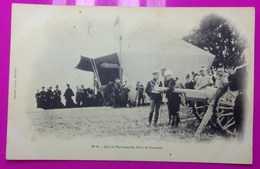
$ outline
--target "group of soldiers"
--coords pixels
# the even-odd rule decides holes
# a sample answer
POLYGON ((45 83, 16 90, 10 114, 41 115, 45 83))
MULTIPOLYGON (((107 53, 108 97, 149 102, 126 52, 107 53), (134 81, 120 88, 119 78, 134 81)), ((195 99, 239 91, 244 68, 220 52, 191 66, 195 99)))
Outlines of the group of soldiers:
POLYGON ((130 90, 126 80, 123 85, 119 78, 115 78, 115 81, 113 82, 109 82, 105 89, 104 90, 104 97, 107 103, 107 106, 111 106, 114 108, 124 107, 128 107, 128 105, 131 109, 132 105, 132 104, 129 98, 129 94, 130 90))
POLYGON ((149 122, 148 126, 150 126, 152 122, 154 116, 154 126, 157 126, 159 116, 159 112, 162 102, 163 94, 165 94, 167 101, 169 117, 169 125, 177 127, 180 121, 179 113, 181 104, 189 104, 187 105, 192 106, 195 104, 191 102, 186 102, 182 100, 182 95, 174 92, 175 88, 184 88, 191 89, 202 90, 209 86, 217 88, 221 88, 225 86, 229 81, 228 76, 224 69, 220 68, 214 71, 208 70, 204 67, 200 67, 199 74, 192 72, 191 75, 187 74, 185 84, 179 81, 178 77, 173 78, 173 71, 166 69, 162 71, 162 75, 164 78, 164 82, 160 81, 159 78, 160 73, 157 71, 153 72, 153 79, 148 82, 145 89, 146 94, 150 97, 150 108, 148 122, 149 122))
POLYGON ((123 85, 118 78, 116 78, 114 83, 110 81, 103 91, 103 92, 99 91, 95 94, 94 90, 89 88, 84 88, 84 85, 79 86, 81 87, 76 86, 76 96, 74 93, 69 84, 67 84, 67 89, 65 90, 64 97, 66 101, 65 105, 62 103, 61 98, 62 94, 60 90, 58 85, 56 85, 56 89, 53 91, 51 86, 45 92, 45 87, 43 86, 41 91, 37 90, 37 92, 35 95, 37 106, 37 108, 50 109, 64 108, 83 107, 98 106, 96 107, 103 106, 110 106, 114 108, 125 107, 129 106, 131 109, 132 104, 128 96, 130 90, 127 84, 127 80, 123 85), (75 96, 75 103, 72 98, 75 96))
POLYGON ((103 98, 101 93, 99 92, 95 95, 93 90, 88 88, 86 90, 83 85, 80 87, 76 87, 76 104, 73 100, 72 97, 74 97, 75 95, 69 84, 67 84, 67 88, 64 93, 64 97, 66 101, 65 105, 62 103, 61 98, 62 94, 60 90, 59 91, 59 87, 57 84, 54 91, 53 92, 52 87, 49 87, 46 92, 44 86, 42 87, 42 91, 37 90, 37 92, 35 95, 37 106, 37 108, 49 109, 68 108, 79 107, 100 106, 99 102, 100 103, 102 99, 103 98))
POLYGON ((81 85, 81 87, 76 86, 76 106, 78 107, 82 107, 99 106, 103 106, 104 104, 103 96, 101 92, 99 90, 96 95, 94 91, 95 90, 88 88, 84 88, 84 85, 81 85))
POLYGON ((63 108, 64 106, 64 105, 61 101, 61 92, 58 85, 57 84, 54 91, 52 91, 52 87, 49 87, 46 92, 44 86, 42 87, 42 91, 37 90, 37 92, 35 96, 36 98, 37 108, 49 109, 56 108, 63 108))

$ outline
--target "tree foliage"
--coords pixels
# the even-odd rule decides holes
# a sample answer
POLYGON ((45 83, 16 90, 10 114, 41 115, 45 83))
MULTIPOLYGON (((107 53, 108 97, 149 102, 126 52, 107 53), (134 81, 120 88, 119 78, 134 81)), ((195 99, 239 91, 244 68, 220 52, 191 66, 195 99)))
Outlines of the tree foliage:
POLYGON ((182 38, 186 41, 194 45, 211 53, 216 56, 212 66, 217 67, 234 67, 240 65, 241 61, 240 57, 242 53, 245 48, 246 43, 245 39, 241 36, 235 28, 229 21, 224 18, 214 14, 206 16, 202 19, 200 24, 198 28, 193 30, 192 33, 182 38))

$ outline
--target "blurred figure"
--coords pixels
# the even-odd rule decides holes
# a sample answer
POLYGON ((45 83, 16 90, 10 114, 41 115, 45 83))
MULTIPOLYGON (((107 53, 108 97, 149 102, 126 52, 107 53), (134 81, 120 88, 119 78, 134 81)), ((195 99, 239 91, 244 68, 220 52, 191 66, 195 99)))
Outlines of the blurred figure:
POLYGON ((228 85, 229 80, 228 82, 228 77, 227 77, 225 72, 224 69, 225 68, 218 68, 216 75, 216 78, 215 87, 219 89, 219 88, 223 88, 227 83, 228 85))
POLYGON ((194 87, 198 90, 201 90, 207 88, 205 87, 210 86, 214 84, 211 77, 208 75, 205 67, 201 67, 200 72, 200 76, 197 80, 196 83, 196 87, 194 87))
POLYGON ((35 95, 37 106, 37 108, 40 108, 40 101, 41 95, 38 89, 35 95))
MULTIPOLYGON (((129 102, 128 103, 129 98, 128 100, 128 95, 130 91, 129 87, 128 86, 127 81, 125 81, 124 85, 122 87, 122 91, 120 95, 121 96, 120 99, 120 106, 123 107, 127 107, 127 105, 129 102)), ((129 104, 130 109, 131 108, 131 104, 129 104)))
POLYGON ((95 98, 96 100, 95 99, 96 105, 97 106, 99 107, 104 106, 104 104, 105 104, 103 95, 101 91, 98 91, 95 98))
POLYGON ((104 97, 106 106, 113 106, 114 98, 114 86, 113 82, 109 81, 107 85, 104 90, 104 97))
POLYGON ((40 103, 39 107, 45 109, 46 109, 46 95, 45 88, 43 85, 42 90, 40 93, 40 103))
POLYGON ((175 78, 176 88, 179 88, 184 89, 185 87, 182 82, 180 82, 178 77, 175 78))
POLYGON ((135 91, 136 89, 135 101, 134 101, 136 105, 136 101, 137 102, 140 90, 140 83, 141 82, 137 81, 135 91))
POLYGON ((71 108, 75 106, 74 102, 73 102, 72 98, 74 95, 73 91, 71 90, 73 89, 71 89, 69 84, 67 84, 67 88, 64 94, 65 100, 66 98, 66 106, 67 108, 71 108))
POLYGON ((185 88, 190 89, 194 89, 195 87, 195 82, 190 80, 192 79, 191 78, 189 74, 188 73, 186 77, 185 88))
POLYGON ((60 92, 59 87, 60 86, 56 85, 56 88, 53 92, 54 104, 54 108, 64 108, 64 105, 61 101, 61 90, 60 92))
POLYGON ((87 107, 89 103, 88 104, 89 100, 90 96, 89 97, 88 89, 85 89, 83 84, 82 86, 81 84, 81 88, 79 90, 81 94, 82 98, 81 96, 82 105, 83 107, 87 107))
MULTIPOLYGON (((187 73, 186 79, 185 88, 188 89, 195 89, 195 83, 196 85, 195 81, 191 81, 190 75, 188 74, 187 73)), ((191 107, 195 106, 194 105, 194 102, 190 101, 186 101, 186 104, 191 107)))
POLYGON ((49 87, 46 93, 46 105, 47 107, 45 108, 49 109, 53 108, 53 96, 52 87, 49 87))
POLYGON ((115 93, 114 97, 113 108, 118 108, 120 105, 120 94, 122 91, 122 86, 121 82, 117 77, 115 80, 114 86, 113 90, 114 88, 114 95, 115 93))
POLYGON ((138 98, 138 102, 137 106, 139 107, 140 105, 144 106, 144 87, 141 83, 139 87, 138 98))
POLYGON ((77 86, 76 87, 76 101, 77 107, 79 107, 83 104, 81 104, 82 100, 82 93, 81 89, 77 86))

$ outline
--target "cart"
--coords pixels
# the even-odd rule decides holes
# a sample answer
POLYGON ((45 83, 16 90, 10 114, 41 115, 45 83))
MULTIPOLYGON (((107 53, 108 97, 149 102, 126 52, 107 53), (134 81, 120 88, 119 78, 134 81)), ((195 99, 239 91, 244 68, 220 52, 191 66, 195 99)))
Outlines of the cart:
POLYGON ((212 87, 207 87, 206 89, 202 90, 184 89, 180 89, 176 88, 174 92, 184 94, 186 101, 190 101, 194 102, 192 109, 193 113, 200 122, 200 124, 195 134, 195 138, 199 138, 202 133, 207 125, 210 125, 216 129, 219 129, 229 135, 235 136, 236 132, 234 116, 234 109, 235 101, 238 95, 238 91, 231 91, 228 85, 218 90, 212 87))

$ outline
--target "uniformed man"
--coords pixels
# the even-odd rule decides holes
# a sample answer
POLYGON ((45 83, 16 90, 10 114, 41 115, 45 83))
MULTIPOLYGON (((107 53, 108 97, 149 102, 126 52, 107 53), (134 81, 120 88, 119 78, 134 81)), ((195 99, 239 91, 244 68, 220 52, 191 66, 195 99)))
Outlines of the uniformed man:
POLYGON ((157 124, 159 115, 159 111, 162 101, 162 91, 157 87, 161 87, 163 86, 161 81, 159 79, 159 71, 155 71, 154 73, 153 71, 153 79, 151 80, 147 83, 145 91, 150 98, 150 109, 148 123, 149 121, 149 126, 151 125, 154 111, 155 111, 154 121, 154 125, 156 128, 157 124))

